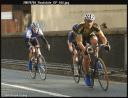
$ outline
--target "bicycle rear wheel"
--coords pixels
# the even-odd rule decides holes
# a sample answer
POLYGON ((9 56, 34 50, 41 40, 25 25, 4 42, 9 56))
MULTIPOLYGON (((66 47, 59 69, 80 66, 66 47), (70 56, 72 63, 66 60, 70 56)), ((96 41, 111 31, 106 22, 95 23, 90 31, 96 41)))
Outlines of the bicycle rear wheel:
POLYGON ((109 84, 109 80, 106 67, 102 59, 100 58, 99 57, 97 64, 97 71, 98 75, 97 73, 98 77, 98 80, 101 87, 104 91, 107 91, 108 89, 109 84))
POLYGON ((46 79, 47 72, 47 68, 45 58, 42 56, 40 56, 39 59, 39 64, 38 69, 40 76, 41 79, 44 80, 46 79))

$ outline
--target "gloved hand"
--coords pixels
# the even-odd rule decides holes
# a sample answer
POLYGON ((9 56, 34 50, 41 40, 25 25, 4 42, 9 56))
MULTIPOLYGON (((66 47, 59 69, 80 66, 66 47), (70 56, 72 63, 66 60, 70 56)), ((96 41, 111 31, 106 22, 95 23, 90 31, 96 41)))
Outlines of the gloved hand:
POLYGON ((108 41, 106 45, 104 45, 104 49, 108 52, 109 52, 111 48, 109 44, 109 43, 108 41))
POLYGON ((105 45, 104 48, 108 53, 110 50, 110 45, 105 45))

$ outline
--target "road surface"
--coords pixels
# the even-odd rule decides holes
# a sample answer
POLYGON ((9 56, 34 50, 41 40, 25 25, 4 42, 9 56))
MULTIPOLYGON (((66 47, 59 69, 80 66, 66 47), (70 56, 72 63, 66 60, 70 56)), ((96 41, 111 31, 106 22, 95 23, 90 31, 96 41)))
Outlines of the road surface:
POLYGON ((99 81, 95 81, 95 85, 94 88, 90 88, 85 85, 84 84, 83 79, 81 79, 79 84, 76 84, 73 79, 73 78, 69 76, 65 76, 48 74, 46 80, 41 80, 39 76, 38 75, 36 79, 32 79, 29 77, 29 73, 27 71, 23 71, 6 69, 2 68, 1 71, 1 96, 4 97, 4 96, 6 97, 8 96, 15 97, 102 97, 126 97, 127 95, 127 83, 114 82, 110 81, 109 89, 106 92, 102 90, 98 82, 99 81))

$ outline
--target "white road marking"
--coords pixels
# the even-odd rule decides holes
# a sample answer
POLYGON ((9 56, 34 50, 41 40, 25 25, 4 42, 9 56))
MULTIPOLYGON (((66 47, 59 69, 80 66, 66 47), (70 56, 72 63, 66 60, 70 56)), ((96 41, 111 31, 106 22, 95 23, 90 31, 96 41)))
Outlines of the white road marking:
POLYGON ((22 89, 33 91, 41 93, 49 94, 50 95, 60 97, 72 97, 70 96, 57 93, 50 92, 36 89, 28 87, 17 85, 8 84, 4 83, 1 83, 2 85, 9 86, 22 89))

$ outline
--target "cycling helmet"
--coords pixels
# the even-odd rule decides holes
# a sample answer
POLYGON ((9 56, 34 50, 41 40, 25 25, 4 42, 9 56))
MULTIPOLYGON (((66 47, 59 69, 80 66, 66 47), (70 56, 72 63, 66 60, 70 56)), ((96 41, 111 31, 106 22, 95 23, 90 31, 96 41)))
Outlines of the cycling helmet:
POLYGON ((78 24, 75 24, 72 28, 73 31, 76 32, 78 31, 78 24))
POLYGON ((37 30, 38 28, 39 30, 39 23, 33 22, 31 25, 31 27, 37 30))
POLYGON ((91 13, 86 13, 84 19, 87 20, 91 20, 91 21, 95 20, 95 15, 91 13))

